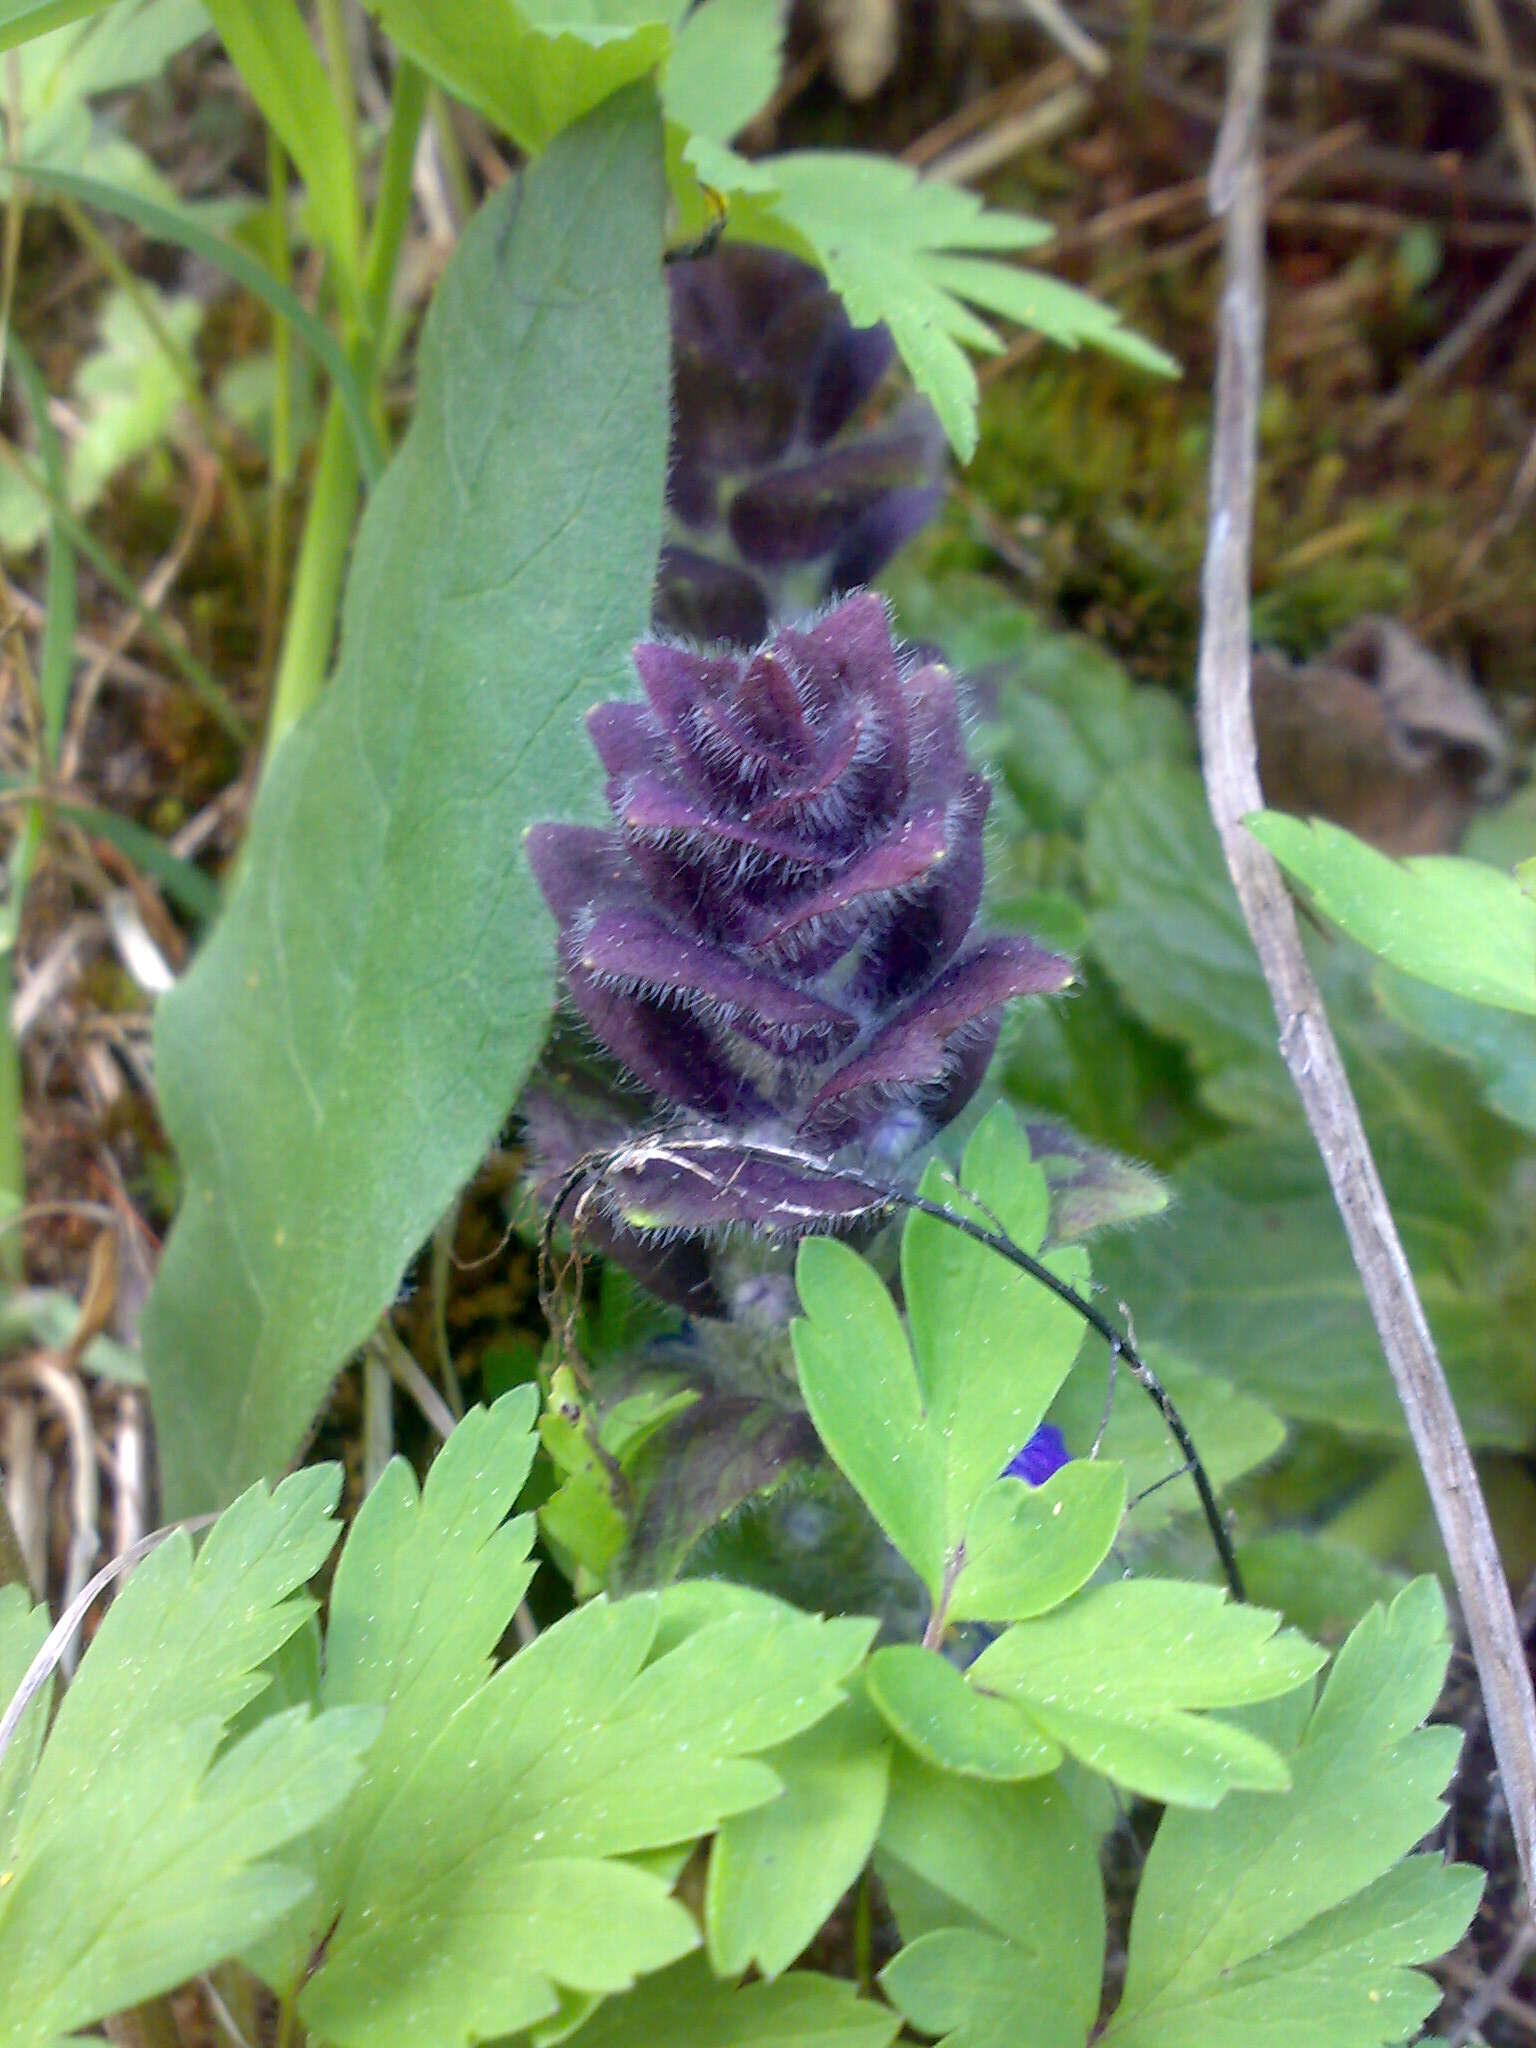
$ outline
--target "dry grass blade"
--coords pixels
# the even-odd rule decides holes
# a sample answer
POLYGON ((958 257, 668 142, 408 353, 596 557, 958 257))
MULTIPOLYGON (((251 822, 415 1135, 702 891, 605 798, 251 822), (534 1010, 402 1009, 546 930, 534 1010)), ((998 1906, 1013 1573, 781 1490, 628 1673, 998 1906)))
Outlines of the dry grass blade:
POLYGON ((1281 1050, 1321 1154, 1437 1515, 1475 1657, 1528 1902, 1536 1866, 1536 1706, 1520 1634, 1481 1489, 1324 1008, 1302 950, 1295 912, 1277 866, 1243 827, 1243 818, 1261 806, 1250 692, 1250 570, 1265 307, 1263 193, 1260 138, 1270 0, 1245 0, 1235 32, 1226 110, 1211 177, 1212 209, 1226 217, 1198 681, 1201 751, 1211 811, 1279 1021, 1281 1050))

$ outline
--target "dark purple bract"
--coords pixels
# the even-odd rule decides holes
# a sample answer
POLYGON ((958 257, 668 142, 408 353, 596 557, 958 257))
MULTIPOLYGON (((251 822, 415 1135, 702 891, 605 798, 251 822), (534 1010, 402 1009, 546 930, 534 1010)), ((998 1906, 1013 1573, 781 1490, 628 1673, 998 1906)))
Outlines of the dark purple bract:
MULTIPOLYGON (((897 650, 882 599, 864 591, 748 653, 698 652, 652 640, 634 653, 646 701, 597 706, 587 724, 607 771, 611 828, 542 824, 528 836, 531 865, 560 926, 560 959, 571 1000, 593 1035, 669 1121, 672 1149, 621 1172, 610 1185, 609 1222, 623 1233, 698 1232, 736 1223, 793 1237, 869 1210, 869 1191, 848 1177, 753 1155, 757 1145, 883 1175, 959 1111, 981 1081, 1009 998, 1063 988, 1071 964, 1020 936, 976 936, 989 786, 967 765, 953 676, 944 666, 897 650)), ((528 1120, 543 1184, 575 1157, 576 1129, 536 1103, 528 1120)))
POLYGON ((908 401, 877 426, 861 428, 856 421, 894 360, 894 344, 884 327, 855 328, 820 273, 789 255, 759 247, 729 243, 704 260, 676 264, 669 273, 672 318, 674 419, 668 483, 669 538, 662 555, 655 606, 657 628, 709 642, 756 646, 779 618, 813 610, 831 596, 868 582, 937 509, 946 450, 942 433, 926 401, 908 401))

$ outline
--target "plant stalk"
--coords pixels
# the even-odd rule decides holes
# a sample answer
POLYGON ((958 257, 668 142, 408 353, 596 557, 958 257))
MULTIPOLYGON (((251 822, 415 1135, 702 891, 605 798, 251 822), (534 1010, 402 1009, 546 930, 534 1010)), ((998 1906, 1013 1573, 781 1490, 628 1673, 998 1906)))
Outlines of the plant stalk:
POLYGON ((1479 1674, 1529 1909, 1536 1883, 1536 1696, 1483 1495, 1324 1006, 1302 950, 1294 907, 1276 863, 1243 828, 1243 818, 1262 807, 1250 692, 1251 628, 1249 588, 1258 420, 1263 375, 1264 269, 1262 111, 1270 18, 1269 0, 1246 0, 1238 16, 1229 71, 1226 111, 1210 176, 1211 211, 1224 221, 1224 279, 1219 314, 1208 537, 1203 577, 1199 680, 1200 741, 1208 799, 1237 895, 1275 1005, 1282 1053, 1321 1154, 1436 1512, 1479 1674))
MULTIPOLYGON (((272 695, 261 770, 264 775, 275 747, 320 694, 330 662, 345 569, 359 497, 360 477, 354 441, 334 393, 326 409, 315 476, 272 695)), ((348 356, 371 383, 374 410, 381 413, 379 382, 386 363, 378 338, 388 306, 410 208, 411 168, 426 100, 426 81, 417 67, 402 60, 397 71, 379 193, 364 271, 362 299, 368 331, 350 337, 348 356)))

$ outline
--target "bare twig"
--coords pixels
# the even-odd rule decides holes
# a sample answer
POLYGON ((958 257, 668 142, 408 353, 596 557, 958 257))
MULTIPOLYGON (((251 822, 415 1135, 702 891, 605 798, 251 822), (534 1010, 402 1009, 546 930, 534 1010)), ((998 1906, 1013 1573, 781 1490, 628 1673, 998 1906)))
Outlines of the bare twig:
POLYGON ((992 0, 992 4, 975 4, 973 11, 983 14, 1023 15, 1033 19, 1038 26, 1086 76, 1095 80, 1103 77, 1110 68, 1110 59, 1087 32, 1072 17, 1059 0, 999 0, 992 0))
POLYGON ((1464 0, 1490 65, 1497 76, 1510 143, 1520 168, 1531 206, 1536 212, 1536 120, 1514 77, 1515 56, 1495 0, 1464 0))
POLYGON ((0 1762, 8 1749, 27 1706, 58 1667, 96 1598, 158 1545, 181 1529, 195 1534, 212 1525, 217 1518, 214 1514, 205 1514, 155 1530, 102 1567, 63 1612, 28 1667, 0 1718, 0 1762))
POLYGON ((1505 71, 1490 60, 1450 36, 1437 31, 1405 25, 1383 27, 1379 35, 1383 46, 1407 59, 1425 66, 1479 82, 1497 85, 1507 82, 1527 94, 1536 94, 1536 70, 1515 64, 1505 71))
POLYGON ((1505 317, 1536 277, 1536 240, 1531 240, 1514 256, 1495 281, 1456 326, 1429 353, 1378 408, 1373 427, 1378 434, 1402 421, 1421 394, 1457 365, 1481 337, 1505 317))
POLYGON ((1249 580, 1264 323, 1263 199, 1259 144, 1269 0, 1245 0, 1232 53, 1226 113, 1212 170, 1212 210, 1225 215, 1224 287, 1220 306, 1208 541, 1203 579, 1199 682, 1200 739, 1210 808, 1280 1023, 1280 1047, 1324 1162, 1439 1521, 1477 1666, 1528 1899, 1536 1866, 1536 1710, 1525 1655, 1479 1483, 1320 996, 1302 951, 1294 909, 1274 861, 1243 828, 1243 817, 1261 807, 1249 686, 1250 630, 1249 580))

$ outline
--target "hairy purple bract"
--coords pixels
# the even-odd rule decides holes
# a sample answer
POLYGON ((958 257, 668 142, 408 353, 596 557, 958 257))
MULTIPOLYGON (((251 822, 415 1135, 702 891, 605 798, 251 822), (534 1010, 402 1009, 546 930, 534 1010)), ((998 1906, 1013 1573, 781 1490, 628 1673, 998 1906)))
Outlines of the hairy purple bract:
MULTIPOLYGON (((988 783, 967 764, 954 678, 945 666, 894 646, 883 600, 862 591, 806 624, 782 628, 753 652, 699 651, 651 640, 634 651, 645 702, 601 704, 588 717, 590 735, 607 771, 608 829, 544 823, 528 836, 534 874, 560 926, 560 962, 571 1001, 590 1032, 647 1099, 668 1139, 608 1178, 606 1223, 621 1258, 656 1233, 701 1232, 736 1224, 791 1237, 869 1212, 871 1195, 855 1174, 887 1174, 963 1107, 982 1080, 1008 999, 1063 988, 1072 966, 1024 937, 977 934, 988 783)), ((579 1126, 536 1095, 528 1113, 536 1166, 545 1186, 578 1155, 579 1126)), ((642 1254, 629 1260, 656 1284, 642 1254)))

